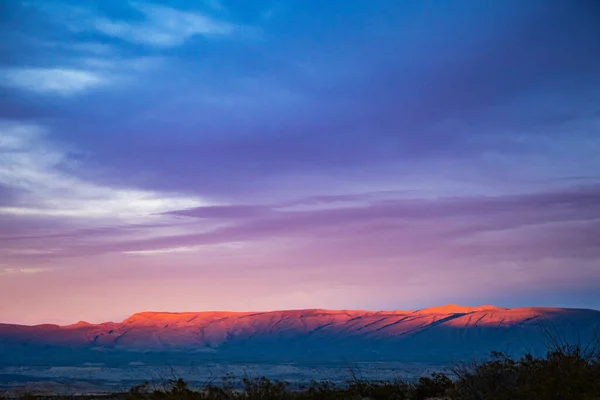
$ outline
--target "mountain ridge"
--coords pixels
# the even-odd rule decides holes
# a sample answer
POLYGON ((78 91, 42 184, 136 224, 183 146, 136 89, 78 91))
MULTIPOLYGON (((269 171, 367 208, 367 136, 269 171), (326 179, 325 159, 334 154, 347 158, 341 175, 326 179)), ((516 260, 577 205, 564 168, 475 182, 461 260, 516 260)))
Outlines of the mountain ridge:
POLYGON ((208 353, 232 360, 242 357, 295 359, 309 355, 316 358, 355 357, 359 359, 368 359, 461 358, 486 354, 493 350, 516 354, 544 351, 544 334, 554 330, 566 339, 590 338, 600 325, 600 310, 539 307, 503 308, 488 305, 476 307, 449 305, 412 310, 377 311, 312 309, 253 312, 166 312, 146 311, 133 314, 122 321, 91 324, 84 321, 64 326, 46 324, 30 326, 0 323, 0 358, 7 356, 19 361, 20 353, 42 354, 50 349, 57 354, 66 353, 94 358, 99 354, 164 353, 191 354, 208 353))
POLYGON ((187 315, 192 316, 202 316, 229 317, 272 314, 281 313, 316 313, 331 314, 350 313, 355 314, 359 313, 364 314, 409 314, 413 313, 430 314, 467 314, 475 312, 490 311, 502 311, 515 312, 518 310, 525 312, 578 311, 593 311, 600 312, 600 310, 588 308, 566 308, 542 306, 522 307, 507 308, 490 305, 472 306, 464 306, 453 304, 447 304, 445 305, 428 307, 420 309, 394 310, 338 309, 328 309, 316 308, 276 310, 256 311, 219 311, 215 310, 199 311, 184 311, 180 312, 168 311, 159 311, 147 310, 134 313, 120 321, 105 321, 97 323, 91 323, 83 320, 70 324, 55 324, 51 323, 31 324, 21 324, 6 322, 0 322, 0 326, 5 325, 10 325, 26 327, 38 327, 42 326, 65 327, 126 323, 145 318, 161 316, 173 318, 187 315))

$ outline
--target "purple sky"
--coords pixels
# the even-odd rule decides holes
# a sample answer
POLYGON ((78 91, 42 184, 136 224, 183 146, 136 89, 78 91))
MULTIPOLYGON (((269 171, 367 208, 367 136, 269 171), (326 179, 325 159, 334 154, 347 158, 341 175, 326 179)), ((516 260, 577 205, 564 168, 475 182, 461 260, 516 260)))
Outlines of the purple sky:
POLYGON ((0 3, 0 321, 23 323, 119 320, 136 311, 262 310, 300 308, 410 309, 448 303, 600 308, 600 104, 600 5, 594 0, 519 1, 205 0, 145 1, 18 0, 0 3))

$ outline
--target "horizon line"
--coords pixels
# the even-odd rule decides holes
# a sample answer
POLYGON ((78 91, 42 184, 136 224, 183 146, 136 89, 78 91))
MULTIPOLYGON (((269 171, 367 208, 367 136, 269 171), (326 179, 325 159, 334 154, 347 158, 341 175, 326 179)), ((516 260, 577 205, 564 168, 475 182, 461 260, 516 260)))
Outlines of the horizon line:
POLYGON ((465 306, 457 304, 449 303, 444 305, 427 307, 416 309, 381 309, 377 310, 363 309, 338 309, 316 308, 281 309, 241 311, 221 310, 187 311, 163 311, 147 310, 136 312, 127 316, 120 321, 116 320, 93 323, 83 320, 72 323, 63 324, 46 322, 30 324, 4 322, 0 321, 0 325, 27 326, 27 327, 46 326, 50 326, 67 327, 84 324, 94 325, 111 324, 121 324, 134 317, 145 314, 175 315, 192 314, 265 314, 283 312, 314 312, 316 311, 334 313, 352 312, 359 313, 414 313, 418 312, 439 310, 440 313, 457 314, 462 312, 455 310, 460 309, 467 312, 490 311, 504 311, 528 309, 533 310, 584 310, 600 312, 600 309, 577 307, 535 306, 503 307, 487 304, 476 306, 465 306))

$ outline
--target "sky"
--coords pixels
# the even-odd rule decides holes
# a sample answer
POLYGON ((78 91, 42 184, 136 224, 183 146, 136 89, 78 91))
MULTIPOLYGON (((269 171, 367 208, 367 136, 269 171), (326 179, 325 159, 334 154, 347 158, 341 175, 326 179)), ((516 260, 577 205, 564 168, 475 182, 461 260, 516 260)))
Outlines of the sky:
POLYGON ((408 310, 450 303, 469 305, 582 307, 600 309, 600 117, 600 4, 593 0, 522 1, 346 0, 142 0, 134 1, 76 0, 0 0, 0 322, 31 324, 118 321, 138 311, 266 310, 315 308, 408 310))

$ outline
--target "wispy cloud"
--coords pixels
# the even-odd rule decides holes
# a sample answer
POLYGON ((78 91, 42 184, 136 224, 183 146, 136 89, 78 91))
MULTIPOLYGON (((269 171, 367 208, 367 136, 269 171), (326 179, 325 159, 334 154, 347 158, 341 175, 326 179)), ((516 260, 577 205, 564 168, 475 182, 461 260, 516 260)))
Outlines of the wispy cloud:
POLYGON ((110 57, 81 57, 74 61, 83 67, 91 69, 110 76, 115 82, 118 78, 118 76, 125 76, 154 69, 160 66, 163 60, 161 57, 143 57, 127 58, 115 56, 110 57))
POLYGON ((11 68, 0 71, 1 82, 5 86, 13 87, 39 93, 53 93, 63 95, 70 95, 82 92, 99 86, 106 85, 109 81, 106 77, 99 73, 91 71, 79 69, 50 67, 48 68, 23 68, 11 68))
MULTIPOLYGON (((97 9, 84 7, 80 5, 75 6, 59 2, 52 2, 30 1, 27 5, 49 16, 62 24, 66 24, 67 28, 76 33, 93 31, 109 37, 121 39, 128 42, 166 48, 181 45, 187 40, 195 36, 214 37, 234 34, 240 27, 227 21, 217 19, 199 10, 179 9, 163 5, 159 2, 145 1, 132 1, 128 3, 131 8, 139 13, 142 18, 115 18, 109 17, 97 9)), ((214 13, 224 14, 225 8, 218 0, 206 0, 199 3, 206 9, 214 13)), ((80 50, 103 52, 109 48, 96 44, 81 45, 80 50)), ((249 31, 246 26, 243 31, 249 31)))
MULTIPOLYGON (((94 241, 65 242, 61 237, 41 239, 48 247, 63 248, 51 257, 116 253, 147 256, 186 253, 243 246, 245 255, 265 246, 295 262, 310 259, 312 264, 329 261, 334 254, 336 263, 372 263, 376 259, 387 258, 418 257, 441 260, 475 260, 484 264, 503 261, 519 262, 546 258, 595 260, 600 256, 595 238, 600 230, 600 192, 597 185, 562 191, 510 196, 433 199, 411 199, 375 200, 376 194, 363 196, 373 198, 362 205, 353 205, 356 196, 349 196, 349 203, 337 208, 284 211, 276 204, 269 206, 212 206, 167 213, 173 218, 170 223, 185 229, 166 231, 143 238, 135 238, 130 226, 126 237, 121 237, 122 227, 77 235, 87 237, 98 235, 94 241), (116 234, 120 240, 107 240, 116 234)), ((20 247, 37 241, 21 240, 20 247)), ((343 204, 341 196, 335 196, 343 204)))
POLYGON ((135 255, 144 256, 148 256, 165 255, 177 253, 187 253, 200 251, 199 250, 203 247, 199 246, 190 246, 188 247, 179 247, 167 248, 152 250, 128 251, 123 252, 123 254, 135 255))
POLYGON ((0 214, 22 216, 65 217, 114 219, 118 220, 159 213, 180 208, 185 205, 201 205, 207 203, 197 198, 171 196, 143 190, 110 187, 82 179, 68 172, 65 166, 74 163, 70 156, 74 152, 59 147, 51 142, 42 128, 34 124, 26 124, 0 121, 0 184, 21 193, 22 200, 10 206, 0 207, 0 214))
POLYGON ((96 89, 107 87, 114 89, 134 81, 143 73, 147 73, 157 69, 164 63, 164 58, 152 55, 134 57, 123 55, 111 47, 96 43, 74 43, 68 48, 63 48, 54 43, 40 42, 33 48, 51 48, 56 58, 44 59, 44 66, 33 67, 25 66, 14 66, 0 69, 0 86, 23 90, 36 94, 49 94, 63 96, 69 96, 80 95, 96 89))
POLYGON ((2 268, 4 269, 0 269, 0 276, 3 275, 7 275, 28 274, 37 274, 47 272, 52 270, 53 269, 43 268, 2 268))
POLYGON ((202 251, 208 251, 231 250, 239 249, 244 246, 244 242, 233 242, 229 243, 222 243, 210 245, 187 246, 162 248, 150 250, 135 250, 122 252, 123 254, 143 256, 151 256, 168 255, 180 253, 194 253, 202 251))
MULTIPOLYGON (((32 36, 27 38, 30 48, 40 50, 41 57, 34 65, 14 65, 0 68, 0 86, 18 89, 37 94, 51 94, 63 96, 72 96, 110 85, 118 87, 117 83, 129 82, 141 72, 147 72, 157 67, 164 59, 153 54, 126 54, 118 44, 102 42, 107 37, 121 39, 128 42, 162 48, 173 47, 181 44, 195 36, 222 36, 232 34, 236 28, 230 23, 217 20, 199 11, 181 10, 150 2, 138 1, 128 3, 131 8, 139 14, 141 18, 114 18, 106 16, 100 9, 72 5, 61 2, 51 3, 35 1, 25 2, 24 6, 35 9, 48 19, 64 26, 70 31, 74 39, 69 42, 43 39, 32 36), (76 35, 93 33, 96 38, 80 40, 76 35)), ((219 2, 210 2, 203 7, 216 11, 223 10, 219 2)))
POLYGON ((169 47, 179 45, 196 35, 207 36, 219 36, 231 34, 234 30, 234 26, 228 23, 219 21, 199 12, 183 11, 161 5, 143 2, 131 2, 132 7, 144 15, 145 20, 140 22, 117 20, 100 17, 92 19, 89 23, 92 28, 108 36, 119 38, 131 42, 161 47, 169 47))

